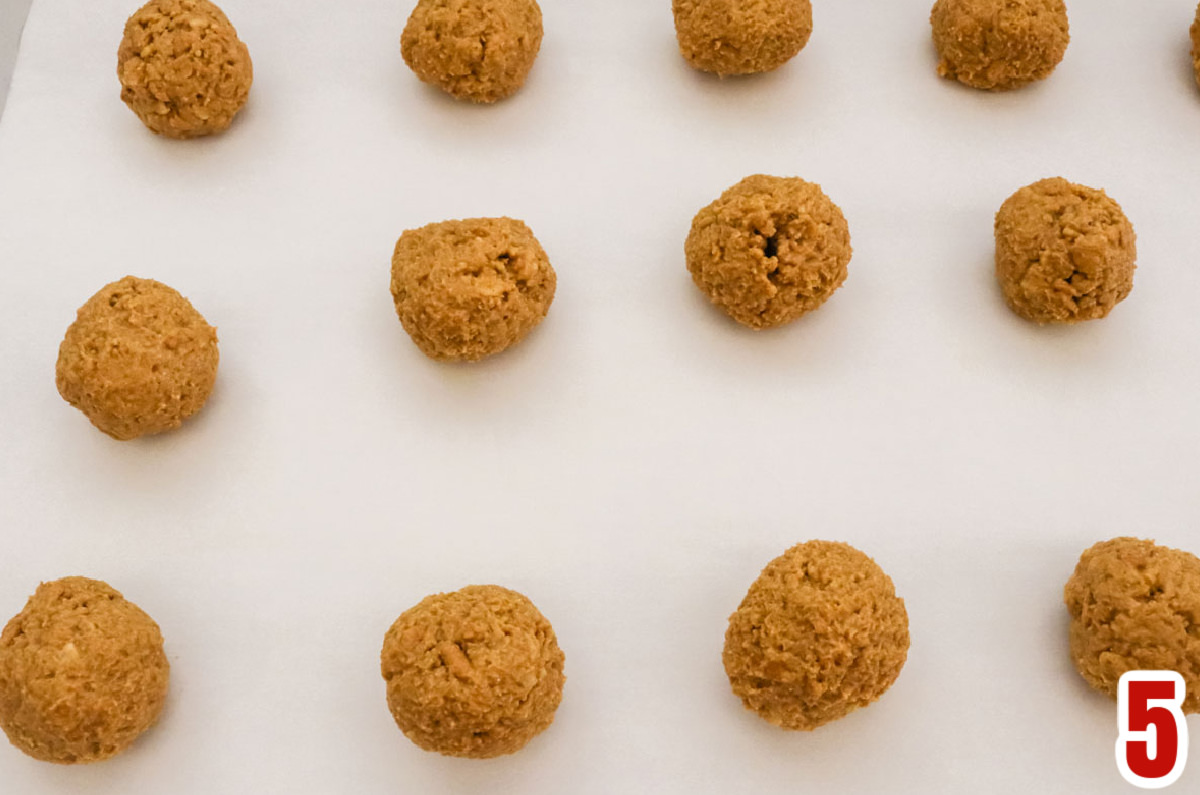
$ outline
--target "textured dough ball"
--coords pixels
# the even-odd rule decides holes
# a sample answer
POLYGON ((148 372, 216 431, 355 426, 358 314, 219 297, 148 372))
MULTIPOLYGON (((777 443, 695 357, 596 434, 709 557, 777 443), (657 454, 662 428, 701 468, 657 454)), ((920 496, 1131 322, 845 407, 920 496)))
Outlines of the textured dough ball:
POLYGON ((169 668, 159 627, 148 615, 105 583, 81 577, 69 577, 41 585, 20 613, 10 620, 0 635, 0 725, 14 746, 35 759, 64 764, 96 762, 119 754, 157 721, 167 696, 169 668))
POLYGON ((848 225, 840 209, 814 184, 801 179, 754 175, 741 181, 696 215, 685 245, 686 263, 696 285, 730 317, 751 328, 760 329, 786 324, 821 306, 845 280, 852 251, 848 225))
POLYGON ((1020 189, 1003 203, 995 219, 995 264, 997 277, 1008 305, 1017 315, 1039 323, 1069 323, 1102 318, 1131 293, 1136 263, 1136 236, 1132 226, 1117 203, 1102 191, 1051 177, 1020 189))
POLYGON ((1048 77, 1064 57, 1070 39, 1067 10, 1062 0, 937 0, 932 10, 933 39, 940 57, 938 72, 943 77, 955 79, 971 87, 990 90, 1009 90, 1048 77))
POLYGON ((896 680, 906 660, 910 640, 905 602, 896 596, 892 581, 871 558, 849 545, 836 542, 812 541, 795 546, 767 565, 729 621, 722 658, 734 693, 752 710, 772 724, 790 730, 811 730, 876 701, 896 680))
POLYGON ((391 290, 400 321, 418 347, 432 359, 474 361, 499 352, 522 340, 546 316, 556 291, 556 274, 539 242, 524 222, 508 218, 479 218, 440 222, 404 232, 396 244, 392 262, 391 290))
POLYGON ((1190 34, 1192 45, 1192 53, 1194 72, 1198 83, 1200 83, 1200 7, 1198 7, 1195 20, 1190 29, 1190 34))
POLYGON ((401 50, 404 60, 422 81, 435 85, 457 98, 484 103, 496 102, 517 92, 523 85, 538 55, 543 35, 542 13, 536 0, 419 0, 406 25, 401 38, 401 50))
POLYGON ((813 30, 811 0, 758 0, 752 3, 741 0, 672 0, 677 38, 682 56, 696 69, 724 76, 765 72, 779 68, 801 51, 807 43, 813 30))
POLYGON ((124 101, 151 131, 171 138, 184 139, 218 133, 226 129, 247 100, 253 78, 253 70, 248 50, 223 12, 209 0, 151 0, 128 19, 118 54, 118 72, 124 101))
POLYGON ((1151 541, 1124 537, 1098 543, 1084 552, 1064 590, 1064 599, 1071 616, 1069 636, 1071 658, 1080 674, 1094 688, 1115 698, 1121 674, 1134 670, 1172 670, 1181 674, 1188 690, 1182 708, 1185 713, 1200 713, 1200 582, 1200 559, 1190 553, 1157 545, 1151 541))
POLYGON ((429 596, 401 615, 386 633, 381 658, 381 672, 387 683, 387 700, 395 721, 407 737, 423 749, 457 757, 488 758, 516 752, 551 724, 562 697, 564 656, 558 646, 553 628, 528 598, 509 589, 491 585, 466 587, 456 592, 429 596))
POLYGON ((174 429, 202 408, 214 386, 219 361, 216 332, 180 293, 160 282, 128 276, 101 289, 78 312, 59 349, 56 371, 57 388, 65 400, 83 412, 98 429, 120 441, 174 429))

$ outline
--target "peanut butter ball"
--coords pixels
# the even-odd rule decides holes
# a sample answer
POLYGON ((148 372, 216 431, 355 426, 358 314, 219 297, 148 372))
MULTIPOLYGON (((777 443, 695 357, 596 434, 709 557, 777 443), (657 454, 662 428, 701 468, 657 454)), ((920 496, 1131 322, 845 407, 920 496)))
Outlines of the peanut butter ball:
POLYGON ((169 668, 159 627, 148 615, 105 583, 81 577, 69 577, 40 585, 23 610, 9 621, 0 635, 0 726, 14 746, 35 759, 62 764, 98 762, 119 754, 159 719, 168 690, 169 668))
POLYGON ((722 658, 734 693, 752 710, 772 724, 788 730, 811 730, 876 701, 893 684, 905 663, 910 642, 905 602, 896 596, 892 581, 871 558, 849 545, 837 542, 811 541, 793 547, 767 565, 729 621, 722 658))
POLYGON ((122 88, 121 98, 151 131, 170 138, 185 139, 218 133, 226 129, 247 100, 253 78, 253 70, 248 50, 223 12, 209 0, 151 0, 128 19, 118 53, 118 74, 122 88))
POLYGON ((695 216, 685 244, 686 263, 694 281, 713 303, 735 320, 756 330, 787 324, 822 305, 845 280, 852 251, 848 225, 840 209, 816 185, 800 179, 757 175, 741 180, 695 216))
POLYGON ((1124 537, 1098 543, 1084 552, 1064 590, 1064 599, 1071 617, 1069 640, 1071 658, 1083 678, 1094 688, 1115 698, 1121 674, 1134 670, 1171 670, 1181 674, 1188 690, 1182 708, 1185 713, 1200 713, 1200 559, 1191 553, 1161 546, 1151 541, 1124 537))
POLYGON ((397 242, 392 261, 391 291, 400 321, 418 347, 432 359, 448 361, 475 361, 502 351, 523 339, 546 316, 556 291, 556 274, 538 240, 523 222, 508 218, 480 218, 440 222, 404 232, 397 242))
POLYGON ((1003 203, 995 219, 995 272, 1008 305, 1019 316, 1041 324, 1062 324, 1102 318, 1131 293, 1136 263, 1136 236, 1132 226, 1117 203, 1101 191, 1060 178, 1049 178, 1020 189, 1003 203))
POLYGON ((56 373, 58 391, 66 401, 82 411, 97 428, 117 440, 128 440, 177 428, 204 405, 214 386, 219 361, 216 332, 180 293, 157 281, 128 276, 103 288, 80 308, 59 349, 56 373))
POLYGON ((1014 89, 1048 77, 1064 57, 1070 39, 1067 10, 1062 0, 937 0, 931 14, 934 42, 940 57, 938 72, 941 76, 959 81, 971 87, 988 90, 1005 90, 1014 89))
POLYGON ((419 0, 406 25, 401 38, 401 52, 406 63, 422 81, 435 85, 454 97, 479 103, 492 103, 510 96, 522 87, 537 57, 543 37, 542 13, 536 0, 419 0))
POLYGON ((455 592, 433 595, 401 614, 385 635, 380 667, 387 684, 387 700, 394 719, 405 735, 422 749, 456 757, 487 758, 514 753, 551 725, 562 697, 564 656, 551 625, 527 597, 506 588, 491 585, 467 587, 455 592))
POLYGON ((681 54, 694 68, 724 76, 766 72, 779 68, 801 51, 807 43, 813 30, 811 0, 757 0, 751 3, 740 0, 672 0, 677 38, 681 54))

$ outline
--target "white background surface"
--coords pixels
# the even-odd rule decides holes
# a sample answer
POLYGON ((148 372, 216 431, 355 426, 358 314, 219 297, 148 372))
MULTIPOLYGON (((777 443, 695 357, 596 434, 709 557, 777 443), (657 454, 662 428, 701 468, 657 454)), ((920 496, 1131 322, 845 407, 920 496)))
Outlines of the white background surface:
POLYGON ((2 116, 12 70, 18 47, 22 27, 32 0, 0 0, 0 119, 2 116))
MULTIPOLYGON (((546 2, 544 50, 524 91, 498 107, 463 106, 420 84, 401 62, 397 41, 409 8, 393 0, 225 2, 256 63, 251 104, 225 137, 182 143, 154 138, 119 101, 114 55, 131 2, 38 0, 33 7, 0 135, 0 616, 16 613, 40 580, 79 573, 109 580, 161 623, 174 668, 166 718, 127 755, 98 766, 58 769, 0 747, 4 793, 341 793, 894 792, 899 793, 1126 792, 1113 763, 1115 705, 1085 687, 1067 660, 1062 586, 1086 545, 1124 533, 1200 550, 1198 179, 1200 175, 1200 99, 1187 56, 1192 0, 1073 2, 1068 57, 1049 82, 1009 95, 985 95, 937 79, 924 0, 818 2, 813 41, 791 65, 769 76, 722 82, 694 72, 677 56, 668 1, 546 2), (815 537, 848 540, 877 558, 908 602, 913 642, 907 669, 880 703, 809 735, 780 732, 745 710, 730 692, 719 660, 726 620, 762 566, 792 543, 815 537), (484 763, 419 752, 392 725, 376 660, 393 617, 428 593, 484 581, 525 591, 554 623, 567 656, 568 686, 555 725, 518 755, 484 763), (160 279, 184 292, 221 332, 221 373, 212 403, 178 434, 122 445, 103 436, 57 396, 52 372, 58 344, 77 307, 103 284, 129 273, 160 279), (848 283, 822 310, 783 330, 754 334, 724 319, 692 287, 681 253, 692 215, 732 183, 753 172, 799 175, 820 182, 849 217, 855 249, 848 283), (397 324, 388 292, 389 255, 401 230, 431 221, 485 214, 524 217, 539 236, 559 273, 559 294, 547 322, 519 348, 474 367, 428 362, 397 324), (1007 312, 991 277, 992 213, 1016 187, 1055 173, 1109 189, 1139 231, 1140 264, 1134 294, 1105 321, 1074 328, 1035 328, 1007 312)), ((1197 760, 1175 789, 1196 790, 1197 760)))

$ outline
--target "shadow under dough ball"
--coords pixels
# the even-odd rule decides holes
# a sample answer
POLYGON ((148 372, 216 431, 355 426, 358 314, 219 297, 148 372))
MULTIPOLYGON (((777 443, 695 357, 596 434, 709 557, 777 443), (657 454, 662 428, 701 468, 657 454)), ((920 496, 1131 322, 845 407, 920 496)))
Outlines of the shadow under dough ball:
POLYGON ((741 180, 695 216, 685 244, 686 263, 696 285, 720 308, 736 321, 757 330, 789 323, 822 305, 845 280, 852 252, 848 224, 840 209, 816 185, 800 179, 757 175, 741 180))
POLYGON ((174 429, 202 408, 214 387, 219 358, 216 332, 180 293, 157 281, 128 276, 101 289, 79 309, 60 346, 56 370, 57 389, 66 401, 83 412, 98 429, 118 440, 129 440, 174 429))
POLYGON ((1051 177, 1020 189, 1003 203, 995 218, 995 272, 1008 305, 1019 316, 1041 324, 1062 324, 1103 318, 1132 292, 1137 253, 1135 231, 1118 204, 1102 191, 1051 177))
POLYGON ((221 132, 227 128, 247 100, 253 78, 252 64, 248 50, 223 12, 209 0, 151 0, 128 19, 118 54, 118 72, 124 101, 151 131, 171 138, 187 139, 221 132))
POLYGON ((537 57, 543 37, 542 13, 536 0, 420 0, 409 18, 401 37, 401 52, 406 63, 422 81, 435 85, 454 97, 481 103, 491 103, 509 97, 522 87, 537 57))
POLYGON ((381 656, 381 672, 387 683, 387 700, 394 719, 405 735, 422 749, 456 757, 489 758, 516 752, 551 724, 562 697, 564 658, 551 625, 527 597, 505 588, 491 585, 467 587, 455 592, 429 596, 402 614, 386 633, 381 656))
POLYGON ((1014 89, 1049 76, 1064 57, 1070 39, 1067 10, 1063 0, 937 0, 930 13, 934 42, 939 55, 938 74, 975 88, 989 90, 1014 89))
POLYGON ((897 597, 891 579, 871 558, 846 543, 811 541, 793 547, 767 565, 729 621, 722 658, 733 691, 747 707, 772 724, 788 730, 811 730, 876 701, 894 683, 905 663, 910 642, 907 614, 903 600, 897 597))
POLYGON ((1200 634, 1196 633, 1200 614, 1200 558, 1187 552, 1158 545, 1151 541, 1124 537, 1098 543, 1084 552, 1064 589, 1064 599, 1071 617, 1069 634, 1070 654, 1077 670, 1093 688, 1115 698, 1121 675, 1131 670, 1169 670, 1178 672, 1185 681, 1187 692, 1182 708, 1185 713, 1200 713, 1200 634))
POLYGON ((766 72, 779 68, 801 51, 807 43, 813 30, 811 0, 672 0, 676 34, 681 54, 694 68, 724 76, 766 72))
POLYGON ((10 620, 0 635, 0 725, 14 746, 35 759, 62 764, 89 763, 103 760, 121 753, 158 720, 168 691, 169 668, 159 627, 146 613, 103 582, 80 577, 69 577, 40 585, 21 612, 10 620))
POLYGON ((538 240, 523 222, 508 218, 480 218, 440 222, 404 232, 396 244, 392 262, 391 290, 399 319, 417 346, 432 359, 448 361, 474 361, 500 352, 522 340, 546 316, 556 291, 556 274, 538 240))

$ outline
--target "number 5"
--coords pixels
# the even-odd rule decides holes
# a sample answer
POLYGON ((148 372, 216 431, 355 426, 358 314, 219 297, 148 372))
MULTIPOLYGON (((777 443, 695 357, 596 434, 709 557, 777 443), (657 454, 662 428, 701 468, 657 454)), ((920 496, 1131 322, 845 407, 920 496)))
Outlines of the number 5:
POLYGON ((1171 671, 1130 671, 1120 677, 1118 689, 1118 711, 1119 733, 1115 751, 1118 770, 1127 782, 1143 789, 1158 789, 1170 786, 1181 776, 1187 761, 1188 739, 1187 725, 1181 707, 1186 695, 1185 684, 1181 674, 1171 671))

